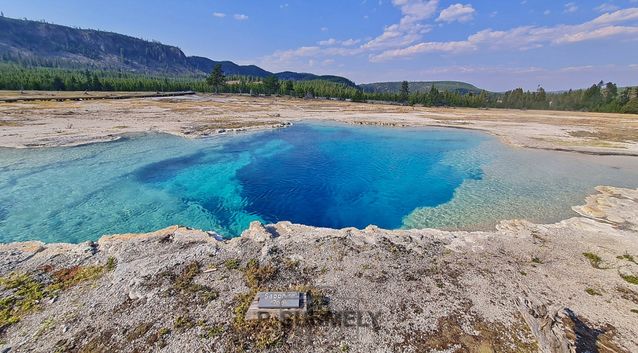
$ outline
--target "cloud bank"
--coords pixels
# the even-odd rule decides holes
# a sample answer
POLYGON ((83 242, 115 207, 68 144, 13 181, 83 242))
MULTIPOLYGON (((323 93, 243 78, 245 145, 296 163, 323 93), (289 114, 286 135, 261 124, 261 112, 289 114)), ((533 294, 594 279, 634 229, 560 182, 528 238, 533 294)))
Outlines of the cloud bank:
MULTIPOLYGON (((399 21, 385 26, 380 34, 369 39, 357 38, 342 39, 336 38, 328 38, 313 45, 299 47, 294 49, 278 50, 260 60, 263 65, 276 68, 307 67, 310 60, 316 62, 328 60, 333 61, 337 57, 347 57, 360 56, 374 63, 391 61, 435 53, 450 55, 459 55, 481 51, 524 51, 542 47, 567 45, 586 41, 608 39, 630 39, 638 37, 638 8, 615 9, 611 6, 599 6, 595 11, 610 10, 589 21, 577 24, 559 24, 547 26, 520 26, 502 30, 488 28, 477 31, 464 38, 446 41, 425 40, 436 27, 436 23, 461 25, 474 19, 478 11, 470 4, 456 3, 440 10, 438 0, 392 0, 391 4, 398 9, 401 15, 399 21)), ((563 11, 570 12, 579 11, 575 3, 566 3, 563 11)))

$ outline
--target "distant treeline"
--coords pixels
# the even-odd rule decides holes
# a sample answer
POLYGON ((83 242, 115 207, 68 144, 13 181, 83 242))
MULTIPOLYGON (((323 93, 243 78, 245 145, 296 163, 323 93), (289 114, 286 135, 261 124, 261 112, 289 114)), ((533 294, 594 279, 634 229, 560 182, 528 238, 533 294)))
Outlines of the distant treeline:
POLYGON ((520 88, 503 93, 492 93, 484 91, 477 94, 469 93, 461 93, 453 91, 440 91, 435 87, 424 93, 411 93, 404 90, 397 94, 363 94, 364 99, 402 102, 412 105, 490 108, 531 109, 600 112, 629 113, 638 114, 638 87, 620 89, 613 83, 603 83, 602 81, 586 89, 572 90, 559 93, 548 93, 541 87, 536 91, 525 91, 520 88))
POLYGON ((376 101, 401 103, 410 105, 491 108, 534 109, 603 112, 628 113, 638 114, 638 87, 620 89, 613 83, 600 82, 586 89, 572 90, 559 93, 547 93, 542 87, 533 92, 525 91, 520 88, 503 93, 491 93, 484 90, 478 94, 454 91, 439 91, 435 86, 427 92, 418 92, 412 93, 404 89, 399 93, 370 93, 354 88, 321 80, 303 81, 284 81, 280 82, 274 77, 263 79, 242 79, 238 81, 228 81, 219 88, 219 92, 288 95, 302 97, 310 96, 352 100, 356 102, 376 101))
POLYGON ((64 91, 82 91, 86 90, 95 91, 184 91, 188 90, 203 91, 210 91, 210 87, 206 83, 203 77, 197 77, 181 76, 175 77, 157 76, 125 72, 93 70, 79 70, 39 67, 26 67, 13 64, 0 64, 0 89, 11 90, 41 90, 64 91))
POLYGON ((489 108, 539 109, 603 112, 630 113, 638 114, 638 88, 618 88, 615 84, 600 82, 586 89, 572 90, 559 93, 549 93, 540 87, 537 91, 525 91, 520 88, 503 93, 495 93, 484 91, 477 94, 452 91, 439 91, 435 86, 427 92, 409 92, 405 82, 400 93, 366 93, 359 89, 333 82, 320 80, 298 81, 280 81, 274 76, 264 78, 232 76, 224 77, 222 72, 214 79, 198 76, 156 76, 139 73, 93 70, 82 70, 36 67, 27 67, 14 64, 0 64, 0 89, 10 90, 101 91, 186 91, 231 93, 288 95, 299 97, 321 97, 361 102, 372 101, 394 102, 411 105, 489 108))

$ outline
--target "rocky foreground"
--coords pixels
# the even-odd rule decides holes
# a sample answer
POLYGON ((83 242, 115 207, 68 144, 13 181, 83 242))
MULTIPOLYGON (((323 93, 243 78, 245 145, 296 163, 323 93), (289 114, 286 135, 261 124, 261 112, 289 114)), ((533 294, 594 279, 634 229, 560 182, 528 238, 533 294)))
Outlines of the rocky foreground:
POLYGON ((263 226, 255 222, 240 238, 224 241, 209 233, 175 226, 149 234, 107 236, 95 243, 69 244, 17 243, 0 245, 0 352, 236 352, 245 351, 316 352, 638 352, 638 190, 599 187, 599 194, 588 197, 586 205, 574 208, 582 216, 543 226, 519 220, 502 222, 494 232, 450 232, 435 230, 385 231, 372 226, 365 229, 321 229, 284 222, 263 226), (275 320, 245 321, 243 315, 257 290, 299 290, 309 292, 314 298, 312 316, 281 323, 275 320))

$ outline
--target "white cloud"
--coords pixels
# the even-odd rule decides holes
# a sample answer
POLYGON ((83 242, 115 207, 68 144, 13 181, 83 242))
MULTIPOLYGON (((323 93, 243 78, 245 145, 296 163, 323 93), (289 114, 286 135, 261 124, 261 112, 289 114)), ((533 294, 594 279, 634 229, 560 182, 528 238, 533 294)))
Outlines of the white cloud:
POLYGON ((234 16, 233 16, 235 20, 241 21, 248 20, 249 17, 247 15, 243 14, 234 14, 234 16))
POLYGON ((384 61, 389 59, 413 56, 417 54, 437 52, 446 52, 450 53, 455 52, 459 52, 478 49, 477 47, 469 41, 453 41, 449 42, 426 42, 417 44, 406 48, 398 49, 388 50, 376 55, 371 56, 370 61, 377 62, 384 61))
POLYGON ((625 35, 638 35, 638 27, 616 26, 608 26, 589 31, 583 31, 571 34, 566 34, 556 40, 555 39, 555 43, 571 43, 580 42, 588 40, 600 39, 614 36, 625 35))
POLYGON ((435 12, 438 6, 438 0, 393 0, 392 3, 399 8, 403 16, 401 19, 400 24, 408 24, 417 22, 431 17, 435 12))
POLYGON ((548 46, 566 45, 579 42, 614 38, 631 40, 635 42, 638 37, 638 8, 630 8, 603 14, 589 21, 578 24, 558 24, 550 26, 521 26, 502 30, 484 29, 462 38, 448 41, 429 41, 423 39, 427 32, 433 29, 433 16, 436 11, 437 1, 412 0, 395 0, 391 2, 401 10, 402 16, 399 22, 385 27, 381 34, 372 39, 366 38, 363 42, 359 39, 340 39, 330 38, 320 41, 316 44, 287 50, 280 50, 259 59, 261 64, 272 69, 276 68, 287 69, 294 67, 307 67, 309 60, 318 63, 328 59, 332 60, 336 58, 366 55, 369 61, 376 62, 412 57, 426 53, 437 53, 452 55, 482 50, 500 51, 505 50, 516 50, 523 51, 548 46))
POLYGON ((346 46, 352 46, 357 44, 361 42, 361 40, 359 39, 348 39, 341 42, 341 45, 346 46))
POLYGON ((283 4, 281 4, 280 7, 281 9, 288 8, 289 6, 289 4, 287 3, 283 4))
POLYGON ((551 14, 551 11, 550 10, 546 10, 543 12, 545 16, 547 16, 551 14))
POLYGON ((318 44, 322 46, 333 46, 337 45, 346 46, 352 46, 358 44, 362 40, 358 39, 355 39, 339 40, 332 38, 330 38, 326 40, 319 41, 318 44))
POLYGON ((456 21, 461 22, 467 22, 472 20, 474 15, 475 11, 471 4, 464 5, 457 3, 450 6, 442 11, 436 21, 439 22, 448 22, 448 23, 456 21))
POLYGON ((393 0, 392 4, 401 10, 402 17, 398 23, 386 26, 382 34, 364 44, 363 47, 367 49, 379 49, 405 46, 415 42, 422 38, 423 35, 431 30, 431 25, 421 23, 423 20, 431 18, 437 10, 438 4, 438 0, 393 0))
POLYGON ((384 32, 380 35, 364 44, 364 47, 368 49, 380 49, 405 46, 413 43, 421 39, 423 35, 431 30, 431 26, 427 25, 418 25, 406 30, 405 27, 398 24, 393 24, 384 28, 384 32))
POLYGON ((293 68, 297 68, 301 70, 308 67, 310 60, 314 61, 326 58, 342 57, 351 56, 362 54, 365 51, 359 47, 331 46, 313 45, 315 46, 305 46, 294 49, 284 50, 280 50, 259 59, 260 65, 267 67, 272 70, 290 70, 293 68))
POLYGON ((483 30, 469 36, 466 40, 443 42, 424 42, 397 49, 386 50, 380 53, 371 55, 370 60, 375 62, 398 58, 413 56, 422 53, 438 52, 443 53, 454 53, 477 50, 481 48, 494 49, 503 49, 526 50, 541 47, 548 44, 557 45, 621 36, 632 38, 638 33, 638 26, 621 26, 617 24, 628 21, 638 19, 638 8, 630 8, 602 15, 588 22, 575 25, 557 25, 552 27, 522 26, 503 31, 497 31, 490 29, 483 30))
POLYGON ((615 23, 638 19, 638 8, 629 8, 627 9, 619 10, 611 13, 607 13, 600 16, 593 20, 594 23, 599 24, 615 23))
POLYGON ((222 18, 226 16, 226 14, 225 13, 215 12, 213 14, 214 17, 222 18))
POLYGON ((616 10, 620 9, 617 5, 610 3, 604 3, 594 8, 596 11, 603 13, 616 11, 616 10))
MULTIPOLYGON (((264 66, 281 68, 286 65, 306 66, 309 62, 300 59, 309 57, 344 56, 350 56, 394 48, 409 46, 422 38, 424 34, 432 29, 433 25, 420 23, 424 20, 431 18, 436 12, 439 0, 393 0, 392 4, 401 11, 402 16, 399 22, 385 27, 383 33, 375 38, 367 39, 365 43, 359 46, 361 39, 353 39, 339 40, 332 38, 323 40, 312 46, 303 46, 296 49, 280 50, 259 59, 264 66)), ((321 27, 322 32, 328 31, 328 27, 321 27)))
POLYGON ((594 68, 594 66, 590 65, 585 65, 583 66, 578 66, 564 67, 559 69, 558 71, 561 72, 589 72, 593 70, 594 68))
POLYGON ((578 8, 577 4, 573 2, 570 2, 564 5, 564 12, 567 13, 572 13, 577 11, 578 9, 578 8))
POLYGON ((337 40, 333 38, 330 38, 330 39, 319 41, 318 44, 324 46, 331 46, 337 44, 337 40))

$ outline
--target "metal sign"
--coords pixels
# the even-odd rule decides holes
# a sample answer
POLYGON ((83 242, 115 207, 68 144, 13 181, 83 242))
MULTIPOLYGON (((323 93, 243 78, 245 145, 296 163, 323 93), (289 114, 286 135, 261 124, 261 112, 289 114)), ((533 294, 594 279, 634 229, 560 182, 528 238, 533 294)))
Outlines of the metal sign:
POLYGON ((259 292, 258 295, 258 308, 266 309, 273 308, 301 308, 302 305, 301 300, 302 293, 298 292, 259 292))

